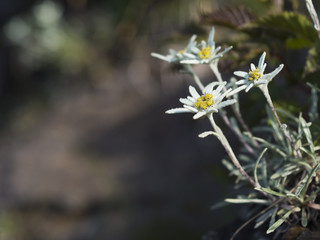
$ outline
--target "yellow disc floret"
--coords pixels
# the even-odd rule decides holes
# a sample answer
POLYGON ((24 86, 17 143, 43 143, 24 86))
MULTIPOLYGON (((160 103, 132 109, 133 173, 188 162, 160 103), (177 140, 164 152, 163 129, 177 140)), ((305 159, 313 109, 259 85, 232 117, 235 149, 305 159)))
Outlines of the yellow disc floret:
POLYGON ((258 66, 256 69, 252 71, 250 69, 249 72, 249 78, 247 78, 251 81, 254 80, 258 80, 261 76, 261 73, 259 71, 258 66))
POLYGON ((181 54, 185 53, 186 51, 186 49, 181 49, 183 50, 179 50, 178 53, 181 54))
POLYGON ((204 48, 198 52, 198 55, 200 59, 208 59, 210 56, 211 51, 210 46, 204 48))
POLYGON ((213 99, 211 98, 213 97, 212 94, 207 93, 208 94, 205 94, 204 98, 207 100, 213 99))
POLYGON ((194 105, 195 105, 196 108, 205 110, 208 107, 214 104, 213 95, 208 93, 198 98, 194 105))

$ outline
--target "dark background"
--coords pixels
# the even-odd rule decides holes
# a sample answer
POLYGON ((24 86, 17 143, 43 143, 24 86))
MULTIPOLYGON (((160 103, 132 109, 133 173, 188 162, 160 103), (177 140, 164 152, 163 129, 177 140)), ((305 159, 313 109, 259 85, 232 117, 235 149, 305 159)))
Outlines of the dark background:
MULTIPOLYGON (((199 139, 198 134, 209 129, 209 124, 205 120, 193 121, 191 115, 164 115, 165 110, 179 105, 178 98, 187 95, 187 86, 192 83, 190 77, 173 71, 168 64, 150 57, 151 51, 166 54, 168 47, 181 47, 194 32, 206 37, 210 25, 199 27, 199 14, 204 11, 212 11, 225 4, 236 3, 249 4, 257 13, 265 11, 266 1, 241 1, 145 0, 99 1, 79 0, 57 1, 34 1, 13 0, 0 2, 0 180, 0 240, 73 240, 96 239, 121 240, 200 239, 209 232, 212 236, 224 226, 238 217, 234 208, 211 211, 209 207, 226 197, 234 197, 232 186, 233 180, 221 164, 225 152, 215 138, 199 139)), ((206 84, 212 80, 212 75, 204 65, 196 69, 206 84)), ((218 28, 216 36, 218 41, 227 37, 229 33, 218 28)), ((236 224, 224 233, 228 236, 240 225, 236 224)))

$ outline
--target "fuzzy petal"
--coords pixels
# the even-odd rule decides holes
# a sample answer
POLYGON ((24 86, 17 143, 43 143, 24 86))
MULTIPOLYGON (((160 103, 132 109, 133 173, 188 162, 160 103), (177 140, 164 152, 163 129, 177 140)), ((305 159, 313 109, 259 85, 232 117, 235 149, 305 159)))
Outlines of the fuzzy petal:
POLYGON ((267 80, 269 82, 281 71, 284 65, 282 64, 280 64, 278 68, 276 68, 273 72, 263 75, 263 78, 267 80))
POLYGON ((208 44, 210 47, 211 48, 215 48, 214 36, 215 32, 215 28, 213 27, 212 27, 209 34, 208 39, 208 44))
POLYGON ((251 71, 255 71, 256 69, 255 65, 252 63, 250 64, 251 70, 251 71))
POLYGON ((183 105, 183 107, 187 109, 191 112, 195 113, 198 112, 198 109, 195 108, 191 106, 187 105, 183 105))
POLYGON ((219 46, 215 49, 211 49, 214 50, 212 52, 213 54, 217 54, 218 52, 221 48, 221 46, 219 46))
POLYGON ((183 104, 191 106, 195 105, 194 104, 194 102, 189 100, 190 99, 184 98, 180 98, 179 101, 183 104))
POLYGON ((201 117, 206 115, 206 112, 202 111, 197 113, 193 116, 193 119, 199 119, 201 117))
POLYGON ((222 51, 221 53, 222 55, 227 52, 231 50, 233 47, 234 46, 229 46, 229 47, 222 51))
POLYGON ((246 85, 241 85, 243 86, 238 87, 227 94, 226 97, 230 97, 231 96, 238 93, 239 92, 245 89, 246 87, 246 85))
POLYGON ((231 105, 237 102, 235 99, 230 99, 232 100, 227 100, 222 102, 217 105, 218 110, 219 108, 223 108, 227 106, 231 105))
POLYGON ((186 52, 182 54, 185 56, 185 57, 195 59, 196 57, 196 56, 190 53, 186 52))
POLYGON ((195 35, 193 35, 190 39, 186 49, 188 53, 189 52, 190 52, 192 47, 195 45, 196 45, 196 44, 195 40, 197 36, 195 35))
POLYGON ((258 66, 259 70, 263 69, 265 59, 266 53, 267 52, 263 52, 263 53, 260 58, 259 61, 258 66))
POLYGON ((194 102, 198 99, 196 99, 190 96, 187 96, 187 99, 193 102, 194 102))
POLYGON ((193 86, 189 86, 189 91, 192 97, 196 99, 200 97, 200 96, 196 90, 193 86))
POLYGON ((243 77, 244 78, 248 77, 248 73, 243 71, 235 71, 233 74, 239 77, 243 77))
POLYGON ((268 80, 264 78, 264 76, 258 80, 256 84, 259 85, 268 83, 268 80))
POLYGON ((219 94, 224 87, 225 87, 226 83, 225 81, 223 82, 221 82, 219 86, 217 88, 213 93, 215 95, 219 94))
POLYGON ((195 60, 191 59, 189 60, 183 60, 179 63, 186 64, 202 64, 202 62, 198 60, 194 59, 195 60))
POLYGON ((219 101, 223 101, 221 100, 233 90, 230 88, 227 90, 219 96, 219 101))
POLYGON ((156 53, 151 53, 151 57, 152 56, 159 59, 169 62, 171 62, 172 57, 170 56, 166 56, 156 53))
POLYGON ((174 109, 170 109, 165 112, 165 113, 169 114, 184 113, 190 112, 188 109, 184 108, 172 108, 174 109))
POLYGON ((202 49, 207 47, 207 43, 203 40, 202 39, 201 44, 202 49))
POLYGON ((222 83, 216 81, 214 82, 213 82, 209 84, 204 88, 203 93, 211 93, 213 91, 213 87, 222 83))
POLYGON ((246 87, 245 92, 248 92, 254 85, 255 84, 251 83, 246 87))
POLYGON ((241 79, 243 80, 240 80, 234 83, 237 85, 241 85, 246 83, 248 81, 245 79, 241 79))
POLYGON ((267 65, 267 63, 264 63, 264 64, 261 70, 260 71, 260 67, 259 69, 261 74, 263 74, 267 65))

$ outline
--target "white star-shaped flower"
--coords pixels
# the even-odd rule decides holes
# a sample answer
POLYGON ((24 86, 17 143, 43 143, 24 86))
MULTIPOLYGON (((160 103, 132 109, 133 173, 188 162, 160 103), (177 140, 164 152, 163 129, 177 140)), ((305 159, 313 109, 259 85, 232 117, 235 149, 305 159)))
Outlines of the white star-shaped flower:
POLYGON ((179 51, 173 50, 174 49, 169 49, 169 54, 167 55, 163 55, 156 53, 151 53, 151 56, 155 57, 162 60, 166 61, 170 63, 181 63, 181 61, 188 58, 186 55, 188 55, 188 53, 191 53, 193 48, 195 48, 196 44, 197 44, 195 40, 196 39, 196 35, 193 35, 190 39, 186 48, 179 51))
POLYGON ((238 88, 242 90, 245 89, 245 92, 247 92, 254 86, 260 87, 261 89, 267 86, 267 85, 282 69, 284 64, 280 64, 275 70, 270 73, 266 74, 264 74, 265 69, 267 64, 265 62, 264 64, 266 53, 264 52, 261 56, 257 67, 252 63, 250 64, 251 68, 248 72, 240 71, 236 71, 233 73, 237 76, 244 78, 236 82, 236 85, 242 85, 238 88))
POLYGON ((212 27, 208 37, 208 41, 207 42, 203 41, 198 45, 196 47, 192 47, 192 53, 187 53, 185 56, 189 59, 185 59, 181 61, 181 63, 188 64, 209 64, 213 62, 214 60, 218 59, 223 56, 223 54, 233 48, 231 46, 220 52, 221 48, 220 46, 216 48, 214 38, 215 29, 212 27))
POLYGON ((228 96, 232 95, 232 89, 229 89, 223 93, 223 89, 227 82, 214 82, 207 85, 204 89, 202 95, 198 94, 195 88, 189 85, 189 91, 191 95, 186 98, 179 98, 180 102, 183 104, 183 108, 176 108, 166 111, 167 114, 183 113, 187 112, 194 113, 193 119, 197 119, 203 116, 208 115, 214 112, 218 112, 222 108, 235 103, 236 101, 235 99, 222 101, 228 94, 228 96))

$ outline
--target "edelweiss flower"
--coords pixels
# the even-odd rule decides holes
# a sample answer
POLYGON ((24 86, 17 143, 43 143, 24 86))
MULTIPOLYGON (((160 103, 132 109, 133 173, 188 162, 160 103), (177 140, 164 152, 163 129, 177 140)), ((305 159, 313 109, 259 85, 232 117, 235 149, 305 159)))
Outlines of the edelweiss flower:
POLYGON ((217 53, 219 52, 221 48, 220 46, 216 48, 215 46, 214 37, 215 30, 213 26, 208 37, 208 42, 202 41, 197 47, 193 47, 192 49, 192 53, 188 53, 184 55, 189 59, 185 59, 181 61, 181 63, 188 64, 207 64, 211 63, 215 60, 223 56, 223 54, 231 49, 233 47, 229 47, 222 51, 223 52, 217 53))
POLYGON ((188 44, 186 48, 179 51, 173 50, 174 49, 169 49, 169 54, 165 56, 157 53, 151 53, 152 56, 162 60, 166 61, 170 63, 182 63, 180 62, 184 59, 187 59, 186 54, 191 53, 193 48, 195 48, 196 44, 195 38, 196 40, 196 35, 193 35, 190 39, 188 44))
POLYGON ((249 72, 239 71, 234 72, 235 75, 244 78, 236 82, 237 85, 243 85, 238 88, 242 90, 243 90, 244 88, 247 93, 253 86, 257 86, 261 88, 265 87, 281 70, 283 68, 283 64, 280 64, 278 68, 276 68, 273 72, 266 74, 264 74, 265 69, 267 64, 265 62, 264 64, 266 54, 265 52, 261 55, 257 68, 255 65, 251 63, 251 69, 249 69, 249 72))
POLYGON ((232 89, 228 89, 227 91, 223 92, 222 91, 227 82, 214 82, 209 84, 205 87, 203 91, 203 95, 199 95, 195 88, 189 85, 189 91, 191 95, 186 98, 180 98, 180 102, 184 104, 182 108, 176 108, 166 111, 166 113, 171 114, 189 112, 194 113, 193 119, 197 119, 203 116, 208 115, 214 112, 218 112, 218 110, 222 108, 235 103, 237 101, 234 99, 230 100, 222 101, 227 95, 230 97, 232 89), (218 87, 214 90, 215 85, 218 87))

